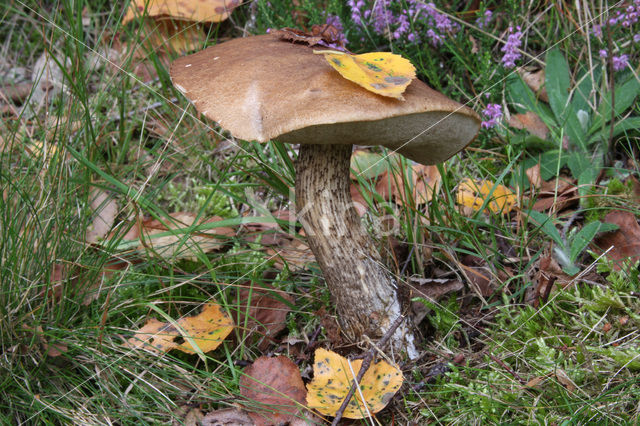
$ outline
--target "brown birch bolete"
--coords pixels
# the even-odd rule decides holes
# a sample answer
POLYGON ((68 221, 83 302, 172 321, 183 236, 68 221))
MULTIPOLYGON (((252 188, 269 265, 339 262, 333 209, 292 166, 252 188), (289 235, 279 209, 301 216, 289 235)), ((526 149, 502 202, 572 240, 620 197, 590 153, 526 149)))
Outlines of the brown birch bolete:
MULTIPOLYGON (((480 120, 473 111, 433 90, 419 80, 414 80, 404 93, 404 101, 377 95, 341 77, 325 60, 308 46, 281 40, 270 34, 231 40, 179 59, 172 64, 170 72, 173 83, 195 106, 197 110, 240 139, 264 142, 272 139, 300 146, 296 167, 296 203, 298 215, 332 296, 344 334, 355 342, 365 334, 372 338, 381 337, 402 311, 395 278, 382 263, 380 255, 353 208, 349 188, 350 157, 353 145, 382 145, 423 164, 434 164, 446 160, 470 143, 479 129, 480 120)), ((406 351, 411 359, 417 356, 413 334, 407 325, 397 328, 392 338, 393 348, 406 351)))

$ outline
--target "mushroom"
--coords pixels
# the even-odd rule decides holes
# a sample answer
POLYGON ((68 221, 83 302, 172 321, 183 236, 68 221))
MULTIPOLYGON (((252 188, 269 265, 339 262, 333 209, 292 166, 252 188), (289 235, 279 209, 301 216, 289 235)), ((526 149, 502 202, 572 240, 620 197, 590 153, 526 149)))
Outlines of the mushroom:
MULTIPOLYGON (((479 130, 480 120, 473 111, 433 90, 419 80, 414 80, 404 93, 404 101, 377 95, 343 78, 327 63, 322 55, 315 55, 308 46, 280 40, 271 34, 231 40, 174 61, 170 71, 173 83, 195 106, 197 110, 240 139, 264 142, 272 139, 300 145, 296 168, 296 204, 299 218, 333 299, 343 332, 351 341, 358 341, 364 334, 374 339, 384 334, 403 310, 395 278, 382 263, 380 255, 353 207, 349 187, 350 158, 353 145, 382 145, 423 164, 434 164, 446 160, 470 143, 479 130)), ((413 334, 406 324, 392 335, 392 345, 397 350, 405 350, 410 359, 417 357, 413 334)))

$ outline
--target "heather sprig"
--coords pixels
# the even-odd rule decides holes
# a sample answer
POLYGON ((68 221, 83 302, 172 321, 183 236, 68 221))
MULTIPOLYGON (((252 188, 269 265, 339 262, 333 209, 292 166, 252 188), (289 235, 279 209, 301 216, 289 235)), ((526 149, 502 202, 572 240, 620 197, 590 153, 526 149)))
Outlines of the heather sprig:
POLYGON ((504 54, 501 60, 505 68, 511 68, 515 67, 515 61, 521 58, 521 54, 519 50, 522 44, 521 37, 524 35, 521 31, 521 27, 517 26, 514 32, 514 28, 511 25, 508 29, 508 34, 507 41, 501 49, 504 54))
POLYGON ((498 104, 491 104, 490 102, 482 112, 484 119, 481 124, 482 128, 488 129, 496 126, 503 117, 502 106, 498 104))

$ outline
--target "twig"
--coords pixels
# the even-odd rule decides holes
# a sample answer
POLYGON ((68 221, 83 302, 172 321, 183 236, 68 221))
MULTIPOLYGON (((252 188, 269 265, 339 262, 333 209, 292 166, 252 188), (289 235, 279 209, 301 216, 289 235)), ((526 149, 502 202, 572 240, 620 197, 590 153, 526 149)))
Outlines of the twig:
MULTIPOLYGON (((374 345, 369 351, 364 358, 360 369, 354 381, 352 382, 350 390, 336 414, 331 426, 336 426, 341 419, 345 410, 354 394, 358 384, 370 366, 376 352, 376 349, 374 345)), ((402 314, 394 322, 377 344, 379 348, 383 348, 405 318, 402 314)))
POLYGON ((510 374, 520 382, 520 384, 526 384, 527 382, 513 370, 501 360, 493 355, 489 353, 490 358, 495 362, 497 363, 510 374))

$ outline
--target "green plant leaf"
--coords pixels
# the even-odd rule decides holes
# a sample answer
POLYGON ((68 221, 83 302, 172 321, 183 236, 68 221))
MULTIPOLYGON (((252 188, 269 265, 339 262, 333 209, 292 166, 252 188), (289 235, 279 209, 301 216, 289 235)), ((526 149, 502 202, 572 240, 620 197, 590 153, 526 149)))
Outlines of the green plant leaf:
POLYGON ((546 60, 546 64, 545 83, 549 99, 549 103, 558 123, 562 125, 570 140, 574 144, 578 146, 583 150, 587 149, 586 131, 581 124, 578 115, 578 110, 574 108, 573 104, 569 103, 570 76, 570 72, 568 64, 562 53, 557 49, 552 49, 547 53, 546 60))
POLYGON ((594 221, 584 226, 575 236, 571 241, 570 246, 570 259, 573 263, 582 252, 590 243, 599 231, 602 225, 601 221, 594 221))
POLYGON ((535 94, 524 82, 519 76, 513 76, 507 79, 507 92, 509 101, 518 112, 523 113, 530 111, 535 112, 543 121, 548 126, 554 126, 556 123, 553 113, 549 107, 539 102, 536 98, 535 94))
POLYGON ((552 178, 557 175, 559 170, 567 163, 568 156, 561 151, 562 150, 555 149, 544 152, 540 156, 540 170, 542 179, 546 181, 552 178))
MULTIPOLYGON (((617 117, 630 107, 640 92, 640 82, 632 75, 626 82, 620 85, 616 85, 615 91, 614 108, 614 116, 617 117)), ((602 96, 594 122, 589 132, 591 134, 595 132, 603 126, 603 125, 611 120, 612 114, 611 96, 609 92, 602 96)))
POLYGON ((626 118, 624 120, 619 122, 614 125, 613 134, 611 134, 611 126, 609 125, 592 135, 589 141, 589 145, 597 142, 602 142, 608 140, 610 136, 614 137, 614 138, 625 132, 636 129, 640 128, 640 117, 635 116, 626 118))
POLYGON ((570 73, 567 61, 559 49, 550 49, 546 56, 545 84, 551 108, 558 122, 564 122, 566 118, 568 105, 570 82, 570 73))
POLYGON ((531 219, 539 225, 541 230, 557 244, 561 249, 565 249, 565 245, 559 232, 556 228, 553 222, 552 218, 543 213, 532 210, 528 214, 531 219))

